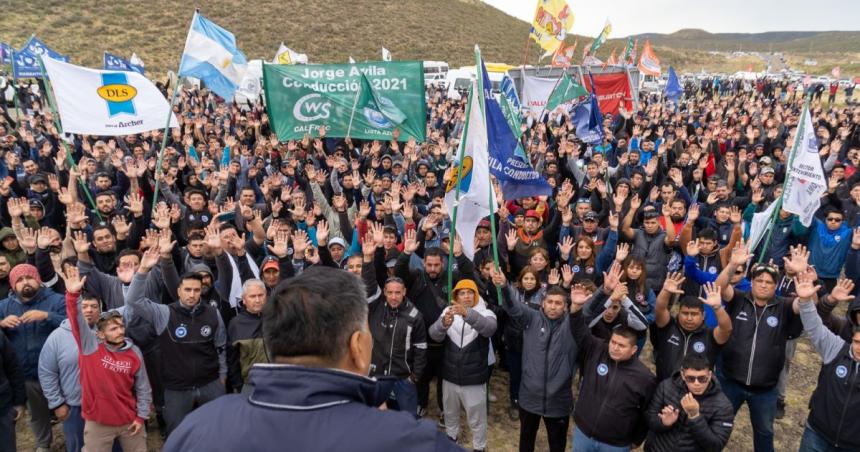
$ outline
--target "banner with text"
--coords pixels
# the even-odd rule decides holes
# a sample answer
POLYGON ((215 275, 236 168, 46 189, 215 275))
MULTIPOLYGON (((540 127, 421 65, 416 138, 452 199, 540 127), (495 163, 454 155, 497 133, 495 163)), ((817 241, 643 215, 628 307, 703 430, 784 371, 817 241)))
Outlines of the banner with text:
POLYGON ((523 108, 531 112, 532 116, 536 118, 542 113, 547 103, 548 99, 552 93, 558 81, 557 77, 550 78, 531 76, 527 75, 523 77, 522 103, 523 108))
POLYGON ((421 142, 426 140, 426 103, 424 93, 424 77, 422 63, 418 61, 397 61, 393 62, 373 62, 349 64, 303 65, 284 65, 264 64, 263 74, 266 102, 273 128, 280 140, 301 139, 306 133, 314 134, 322 126, 328 127, 327 136, 390 140, 396 127, 400 130, 399 141, 405 141, 412 137, 421 142), (393 123, 372 104, 357 106, 357 97, 360 93, 362 73, 366 76, 381 104, 389 103, 404 114, 405 120, 398 125, 393 123))
POLYGON ((593 74, 594 86, 593 90, 591 86, 591 81, 587 76, 584 81, 588 91, 596 94, 600 109, 603 114, 609 113, 613 115, 618 114, 619 108, 623 105, 627 111, 632 111, 632 104, 631 89, 628 77, 625 72, 615 73, 593 74))

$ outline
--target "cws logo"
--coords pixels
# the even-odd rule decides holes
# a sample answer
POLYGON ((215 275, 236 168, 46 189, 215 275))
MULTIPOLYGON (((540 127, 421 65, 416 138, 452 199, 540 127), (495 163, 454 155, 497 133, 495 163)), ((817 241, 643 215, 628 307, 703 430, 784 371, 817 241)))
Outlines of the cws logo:
POLYGON ((128 84, 126 73, 106 73, 102 75, 102 86, 97 89, 97 94, 106 101, 108 108, 111 117, 122 113, 136 115, 136 110, 133 101, 137 94, 137 88, 128 84))
POLYGON ((301 97, 294 106, 293 111, 293 115, 298 121, 308 122, 323 119, 328 119, 330 116, 331 103, 323 98, 319 93, 312 93, 301 97))
POLYGON ((460 186, 460 193, 467 193, 470 185, 472 174, 473 160, 471 156, 465 156, 463 162, 463 172, 462 177, 459 173, 459 165, 452 166, 451 178, 446 185, 446 194, 456 187, 459 182, 460 186))

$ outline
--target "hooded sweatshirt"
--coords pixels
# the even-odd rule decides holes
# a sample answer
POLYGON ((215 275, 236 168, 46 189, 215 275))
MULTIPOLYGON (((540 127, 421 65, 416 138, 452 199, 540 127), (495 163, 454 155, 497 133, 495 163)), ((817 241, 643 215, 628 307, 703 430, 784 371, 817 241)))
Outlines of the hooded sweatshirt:
POLYGON ((39 356, 38 372, 39 380, 44 394, 48 402, 48 407, 52 410, 64 404, 72 406, 81 406, 81 390, 77 347, 69 319, 64 319, 58 328, 53 331, 48 337, 39 356))

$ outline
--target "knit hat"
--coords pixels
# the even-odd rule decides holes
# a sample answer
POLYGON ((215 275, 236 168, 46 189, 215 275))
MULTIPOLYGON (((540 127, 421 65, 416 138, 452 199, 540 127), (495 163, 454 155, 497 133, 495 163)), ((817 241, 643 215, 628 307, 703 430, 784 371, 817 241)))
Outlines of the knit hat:
POLYGON ((23 277, 30 277, 36 280, 41 285, 41 281, 38 271, 36 267, 30 264, 23 263, 17 265, 10 271, 9 276, 10 287, 14 288, 19 279, 23 277))
POLYGON ((476 283, 470 279, 464 279, 459 281, 456 285, 453 290, 453 295, 456 297, 458 290, 471 290, 474 294, 476 301, 479 297, 479 294, 476 283))

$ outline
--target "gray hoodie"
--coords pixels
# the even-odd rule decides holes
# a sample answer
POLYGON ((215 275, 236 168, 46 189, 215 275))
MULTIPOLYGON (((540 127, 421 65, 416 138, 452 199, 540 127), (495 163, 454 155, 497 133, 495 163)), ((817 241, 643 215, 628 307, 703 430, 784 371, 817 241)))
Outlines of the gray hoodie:
POLYGON ((44 394, 48 402, 48 406, 52 410, 64 404, 75 406, 81 406, 81 388, 79 375, 78 354, 78 348, 71 330, 70 320, 65 319, 48 337, 39 355, 38 368, 38 377, 44 394))

